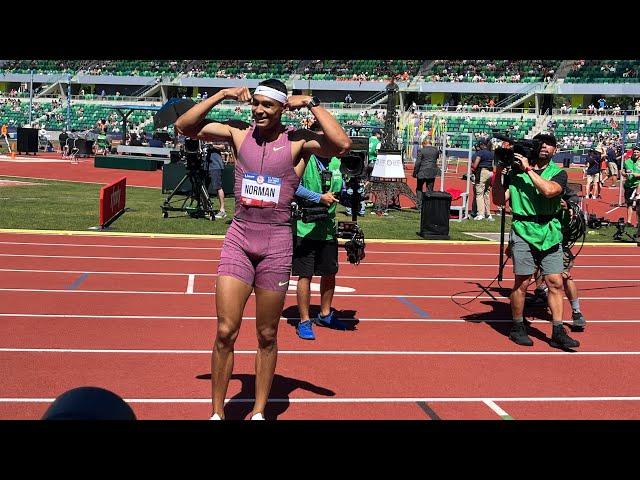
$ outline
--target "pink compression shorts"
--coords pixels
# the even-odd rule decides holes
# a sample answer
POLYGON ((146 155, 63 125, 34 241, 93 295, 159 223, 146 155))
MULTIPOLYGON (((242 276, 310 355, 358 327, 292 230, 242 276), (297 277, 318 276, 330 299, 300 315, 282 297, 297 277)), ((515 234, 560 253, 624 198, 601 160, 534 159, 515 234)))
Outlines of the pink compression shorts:
POLYGON ((234 218, 225 235, 217 275, 221 276, 225 275, 234 277, 249 285, 268 290, 277 291, 287 291, 290 277, 293 250, 292 231, 290 225, 280 225, 256 223, 245 221, 234 218))

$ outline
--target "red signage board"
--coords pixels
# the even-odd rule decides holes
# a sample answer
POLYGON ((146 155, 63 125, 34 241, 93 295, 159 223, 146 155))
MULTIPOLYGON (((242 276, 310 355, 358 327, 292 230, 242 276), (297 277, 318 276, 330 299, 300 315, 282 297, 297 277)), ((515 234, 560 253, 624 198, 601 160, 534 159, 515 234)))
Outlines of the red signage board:
POLYGON ((124 212, 126 199, 126 177, 122 177, 122 178, 112 183, 101 188, 100 193, 100 205, 99 209, 100 217, 100 226, 104 228, 106 226, 118 216, 124 212))

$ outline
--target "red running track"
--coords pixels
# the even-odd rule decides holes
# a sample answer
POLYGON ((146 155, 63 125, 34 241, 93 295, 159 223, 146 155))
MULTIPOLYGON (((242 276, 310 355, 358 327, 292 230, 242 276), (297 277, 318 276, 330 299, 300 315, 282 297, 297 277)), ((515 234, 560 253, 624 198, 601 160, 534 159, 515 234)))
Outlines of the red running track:
MULTIPOLYGON (((495 274, 496 245, 369 244, 365 263, 355 267, 342 263, 337 285, 356 290, 337 294, 334 304, 355 329, 344 332, 318 328, 315 343, 299 340, 291 323, 281 321, 279 340, 280 359, 267 413, 268 418, 449 419, 547 418, 615 419, 640 418, 640 380, 637 375, 640 350, 637 286, 640 273, 640 251, 629 247, 585 247, 575 272, 582 295, 582 309, 589 322, 586 331, 573 334, 583 345, 573 354, 550 348, 548 313, 543 309, 530 312, 533 346, 530 350, 508 341, 508 303, 499 287, 471 302, 495 274)), ((0 418, 39 418, 56 395, 79 385, 100 385, 128 399, 139 418, 208 418, 210 350, 215 333, 214 276, 221 240, 59 235, 0 234, 2 279, 0 285, 0 418), (193 273, 192 293, 186 293, 193 273)), ((251 407, 255 337, 253 326, 254 300, 251 296, 236 347, 236 363, 228 394, 228 417, 245 418, 251 407)), ((298 315, 293 290, 287 298, 284 315, 292 324, 298 315)), ((510 285, 508 269, 503 286, 510 285)))

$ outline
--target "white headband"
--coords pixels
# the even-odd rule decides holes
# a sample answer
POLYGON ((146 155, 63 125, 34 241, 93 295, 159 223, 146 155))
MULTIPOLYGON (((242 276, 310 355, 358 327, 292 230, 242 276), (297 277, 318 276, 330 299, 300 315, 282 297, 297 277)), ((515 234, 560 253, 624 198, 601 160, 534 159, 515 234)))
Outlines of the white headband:
POLYGON ((264 85, 260 85, 254 90, 254 95, 262 95, 268 97, 277 101, 284 105, 287 101, 287 94, 273 88, 264 85))

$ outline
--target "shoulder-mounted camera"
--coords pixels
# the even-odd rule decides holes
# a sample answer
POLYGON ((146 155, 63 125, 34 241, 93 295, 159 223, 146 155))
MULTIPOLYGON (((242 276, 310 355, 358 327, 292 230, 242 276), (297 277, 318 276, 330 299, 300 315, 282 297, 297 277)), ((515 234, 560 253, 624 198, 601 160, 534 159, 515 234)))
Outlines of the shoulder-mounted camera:
POLYGON ((515 160, 514 154, 519 154, 527 158, 530 162, 536 160, 538 157, 543 143, 537 139, 522 139, 516 140, 504 135, 494 135, 494 137, 502 141, 503 145, 494 150, 494 156, 499 165, 508 168, 512 166, 515 160))

